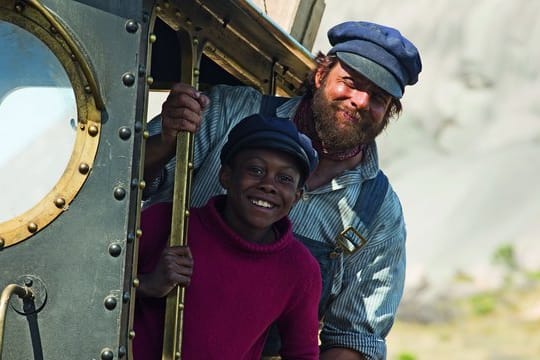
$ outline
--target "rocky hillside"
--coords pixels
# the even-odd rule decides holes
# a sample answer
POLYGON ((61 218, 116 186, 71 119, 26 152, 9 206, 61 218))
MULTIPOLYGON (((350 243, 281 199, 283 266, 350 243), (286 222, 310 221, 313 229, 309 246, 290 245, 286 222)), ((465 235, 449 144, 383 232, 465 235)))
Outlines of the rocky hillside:
POLYGON ((418 85, 406 90, 403 116, 390 126, 379 142, 383 167, 390 176, 403 202, 408 226, 408 278, 405 298, 422 294, 448 293, 457 276, 469 279, 470 289, 460 291, 496 289, 502 285, 504 269, 494 261, 500 253, 506 251, 520 269, 540 271, 540 153, 540 22, 540 2, 525 0, 508 1, 496 0, 445 0, 435 2, 427 0, 402 1, 396 0, 349 2, 326 0, 326 10, 313 51, 329 49, 325 33, 333 24, 347 20, 368 20, 396 27, 416 44, 422 54, 423 68, 418 85))

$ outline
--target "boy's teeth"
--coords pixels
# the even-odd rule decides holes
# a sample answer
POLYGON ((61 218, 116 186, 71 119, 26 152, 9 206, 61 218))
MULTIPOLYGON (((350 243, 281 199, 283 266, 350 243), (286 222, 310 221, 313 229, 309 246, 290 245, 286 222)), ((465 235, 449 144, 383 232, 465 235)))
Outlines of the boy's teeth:
POLYGON ((259 206, 267 208, 271 208, 273 206, 270 203, 262 200, 252 200, 252 203, 259 206))

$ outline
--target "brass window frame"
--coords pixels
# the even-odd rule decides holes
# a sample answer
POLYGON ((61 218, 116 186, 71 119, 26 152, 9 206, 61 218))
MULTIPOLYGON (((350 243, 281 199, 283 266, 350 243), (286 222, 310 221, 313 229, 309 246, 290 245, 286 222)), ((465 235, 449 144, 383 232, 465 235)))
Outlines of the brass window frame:
POLYGON ((9 220, 0 223, 0 250, 19 243, 29 238, 50 224, 64 212, 68 210, 69 206, 81 189, 90 174, 97 153, 101 130, 101 111, 105 107, 100 95, 99 88, 90 65, 77 42, 60 21, 50 12, 36 0, 29 0, 24 2, 11 0, 0 0, 0 20, 11 23, 27 31, 38 38, 50 49, 60 62, 66 72, 74 91, 77 111, 77 126, 74 146, 68 163, 61 177, 52 189, 40 200, 33 207, 9 220))

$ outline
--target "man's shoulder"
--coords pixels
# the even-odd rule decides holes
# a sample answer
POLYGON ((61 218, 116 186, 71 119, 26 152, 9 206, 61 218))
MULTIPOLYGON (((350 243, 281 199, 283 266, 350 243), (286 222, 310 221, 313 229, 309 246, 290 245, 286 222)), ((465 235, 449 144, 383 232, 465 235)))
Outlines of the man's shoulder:
POLYGON ((248 95, 257 96, 261 97, 263 95, 260 91, 253 87, 245 85, 236 85, 222 84, 213 85, 208 92, 210 95, 215 94, 221 94, 221 96, 228 95, 228 96, 248 95))

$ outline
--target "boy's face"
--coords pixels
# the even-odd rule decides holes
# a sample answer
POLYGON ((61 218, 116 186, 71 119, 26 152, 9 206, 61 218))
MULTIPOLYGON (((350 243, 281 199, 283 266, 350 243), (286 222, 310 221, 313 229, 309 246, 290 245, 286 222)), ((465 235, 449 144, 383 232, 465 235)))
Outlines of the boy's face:
POLYGON ((270 226, 288 214, 293 204, 299 199, 301 192, 299 185, 301 174, 295 158, 284 152, 266 149, 246 149, 238 152, 232 160, 230 165, 224 165, 220 171, 220 183, 227 191, 227 197, 225 215, 225 219, 234 230, 241 235, 249 237, 268 230, 270 226))

